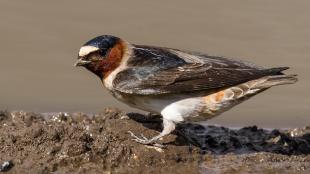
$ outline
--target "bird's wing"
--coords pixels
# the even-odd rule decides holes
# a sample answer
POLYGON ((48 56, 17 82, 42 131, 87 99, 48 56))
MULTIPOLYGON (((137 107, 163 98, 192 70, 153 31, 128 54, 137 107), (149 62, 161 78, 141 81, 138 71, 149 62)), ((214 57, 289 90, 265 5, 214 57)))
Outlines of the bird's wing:
POLYGON ((269 75, 280 74, 287 67, 281 68, 264 69, 251 64, 226 58, 196 53, 191 53, 178 50, 161 48, 140 46, 136 49, 135 54, 129 61, 127 69, 117 74, 113 82, 115 89, 120 92, 129 94, 148 95, 154 95, 178 93, 185 93, 197 91, 203 91, 220 89, 232 86, 269 75))

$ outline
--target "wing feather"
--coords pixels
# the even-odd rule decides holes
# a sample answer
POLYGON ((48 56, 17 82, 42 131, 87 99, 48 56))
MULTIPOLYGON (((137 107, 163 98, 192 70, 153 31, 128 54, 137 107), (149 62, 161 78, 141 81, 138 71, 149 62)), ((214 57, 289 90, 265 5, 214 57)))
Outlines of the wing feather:
POLYGON ((265 69, 247 62, 237 61, 232 59, 215 56, 210 56, 203 54, 192 54, 178 50, 167 49, 154 47, 143 47, 141 46, 136 54, 132 58, 131 62, 135 62, 135 64, 130 66, 125 70, 119 73, 114 79, 113 84, 116 90, 123 93, 145 95, 156 95, 176 93, 185 93, 197 91, 215 90, 225 88, 236 85, 268 75, 282 74, 280 73, 288 67, 265 69), (162 64, 163 60, 168 63, 162 64))

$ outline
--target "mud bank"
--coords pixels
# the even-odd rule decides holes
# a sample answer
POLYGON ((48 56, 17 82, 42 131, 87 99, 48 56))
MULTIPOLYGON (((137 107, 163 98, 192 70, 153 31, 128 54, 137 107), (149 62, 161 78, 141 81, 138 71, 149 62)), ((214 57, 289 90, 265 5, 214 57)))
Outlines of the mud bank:
POLYGON ((267 130, 259 129, 255 126, 238 129, 231 129, 222 127, 210 126, 206 127, 194 124, 180 124, 174 134, 163 139, 166 149, 160 149, 149 146, 140 145, 131 140, 128 130, 138 134, 142 133, 148 137, 155 135, 161 130, 161 121, 159 116, 148 116, 132 113, 127 114, 115 109, 107 108, 103 112, 91 116, 80 113, 69 114, 65 113, 53 114, 46 116, 39 114, 23 112, 0 112, 0 168, 0 172, 13 173, 48 173, 52 172, 61 173, 162 173, 294 173, 310 173, 310 127, 290 130, 267 130))

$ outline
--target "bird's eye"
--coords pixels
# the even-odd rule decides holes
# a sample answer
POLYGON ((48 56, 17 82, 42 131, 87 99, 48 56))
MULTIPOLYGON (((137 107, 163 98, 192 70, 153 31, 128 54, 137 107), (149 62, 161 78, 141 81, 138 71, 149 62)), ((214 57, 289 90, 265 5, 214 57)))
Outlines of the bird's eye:
POLYGON ((100 49, 102 50, 98 50, 100 51, 98 52, 100 56, 102 56, 104 59, 107 53, 107 50, 105 49, 100 49))

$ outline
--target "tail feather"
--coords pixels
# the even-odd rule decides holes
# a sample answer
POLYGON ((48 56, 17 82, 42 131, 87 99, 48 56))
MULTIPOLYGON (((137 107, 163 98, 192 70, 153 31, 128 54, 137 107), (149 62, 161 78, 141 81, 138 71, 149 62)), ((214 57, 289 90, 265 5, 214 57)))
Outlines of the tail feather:
POLYGON ((285 75, 281 72, 290 68, 288 67, 278 67, 274 68, 266 69, 267 73, 270 75, 285 75))
POLYGON ((281 85, 292 84, 298 82, 297 75, 288 75, 282 74, 284 75, 277 75, 267 76, 260 79, 263 80, 259 83, 255 85, 255 88, 269 88, 273 86, 281 85))

